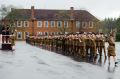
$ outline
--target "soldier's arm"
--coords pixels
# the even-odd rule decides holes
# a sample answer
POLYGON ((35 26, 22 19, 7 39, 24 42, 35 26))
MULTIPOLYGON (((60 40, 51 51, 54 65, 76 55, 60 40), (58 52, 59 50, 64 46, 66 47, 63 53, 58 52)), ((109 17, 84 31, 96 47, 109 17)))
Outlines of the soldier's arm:
POLYGON ((83 42, 82 41, 79 37, 79 42, 83 42))

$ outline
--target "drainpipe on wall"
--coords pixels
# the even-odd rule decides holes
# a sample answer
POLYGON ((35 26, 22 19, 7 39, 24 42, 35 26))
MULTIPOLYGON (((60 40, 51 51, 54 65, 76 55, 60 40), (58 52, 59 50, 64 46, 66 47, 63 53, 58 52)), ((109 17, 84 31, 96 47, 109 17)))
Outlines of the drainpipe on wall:
POLYGON ((71 27, 71 32, 74 33, 74 22, 73 24, 74 18, 74 7, 70 7, 70 15, 71 27))
POLYGON ((32 27, 32 36, 34 36, 34 19, 35 21, 34 12, 34 6, 31 6, 31 15, 32 27))

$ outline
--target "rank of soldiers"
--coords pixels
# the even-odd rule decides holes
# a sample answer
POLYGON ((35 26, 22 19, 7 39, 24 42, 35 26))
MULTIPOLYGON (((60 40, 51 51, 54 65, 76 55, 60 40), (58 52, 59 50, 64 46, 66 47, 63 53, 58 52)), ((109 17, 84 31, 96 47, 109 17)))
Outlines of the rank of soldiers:
POLYGON ((91 58, 95 58, 98 54, 101 56, 102 56, 102 52, 104 52, 104 56, 106 57, 105 41, 106 41, 105 36, 104 37, 103 33, 97 33, 99 34, 91 33, 81 33, 77 34, 71 34, 61 35, 57 35, 51 36, 53 35, 47 36, 41 36, 37 37, 35 36, 31 36, 27 37, 26 42, 30 44, 46 48, 47 49, 55 50, 57 51, 61 50, 63 52, 60 52, 64 55, 69 56, 80 57, 84 58, 88 56, 88 54, 91 58))

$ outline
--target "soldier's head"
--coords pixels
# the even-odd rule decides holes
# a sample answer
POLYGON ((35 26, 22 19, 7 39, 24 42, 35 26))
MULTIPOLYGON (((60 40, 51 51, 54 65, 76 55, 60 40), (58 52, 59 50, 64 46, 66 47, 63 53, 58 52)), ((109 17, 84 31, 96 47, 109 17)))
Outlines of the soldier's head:
POLYGON ((90 33, 93 35, 95 35, 95 33, 93 32, 90 33))
POLYGON ((91 32, 89 32, 88 31, 87 36, 91 36, 91 32))
POLYGON ((88 32, 83 32, 84 35, 88 34, 86 33, 88 32))
POLYGON ((100 33, 100 36, 103 37, 105 35, 102 33, 100 33))
POLYGON ((109 36, 113 37, 115 36, 111 33, 110 32, 109 36))
POLYGON ((103 35, 102 31, 100 34, 101 35, 103 35))

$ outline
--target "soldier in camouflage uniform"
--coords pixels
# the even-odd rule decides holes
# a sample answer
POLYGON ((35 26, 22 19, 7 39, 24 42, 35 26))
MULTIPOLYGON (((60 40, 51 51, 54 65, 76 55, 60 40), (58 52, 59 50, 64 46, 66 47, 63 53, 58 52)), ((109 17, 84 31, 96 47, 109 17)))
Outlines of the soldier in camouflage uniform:
POLYGON ((101 33, 100 36, 99 40, 100 44, 100 49, 99 53, 101 57, 102 55, 102 50, 104 50, 104 55, 106 58, 106 54, 105 43, 105 36, 104 38, 103 33, 101 33))
POLYGON ((86 35, 83 33, 82 32, 80 39, 81 39, 80 46, 80 53, 82 57, 86 57, 86 43, 85 45, 86 35))
POLYGON ((68 44, 67 42, 68 48, 68 55, 70 56, 72 52, 71 51, 71 47, 72 43, 71 45, 72 41, 71 36, 70 34, 68 37, 68 44))
POLYGON ((86 55, 89 55, 90 45, 90 37, 89 39, 90 35, 88 32, 85 40, 85 44, 86 48, 85 46, 86 50, 86 55))
POLYGON ((74 43, 75 41, 74 46, 75 44, 74 48, 75 46, 74 50, 75 48, 74 53, 74 57, 78 57, 79 55, 79 43, 80 45, 79 39, 77 34, 76 33, 75 38, 74 43))
POLYGON ((100 34, 98 34, 100 33, 96 34, 96 41, 95 39, 96 45, 96 50, 99 54, 100 52, 100 41, 99 37, 100 39, 100 34))
POLYGON ((111 33, 108 39, 108 43, 109 43, 107 50, 108 48, 108 56, 109 66, 110 64, 110 57, 112 56, 115 63, 115 65, 116 67, 117 62, 115 62, 115 55, 116 57, 115 48, 115 42, 113 34, 111 33))
POLYGON ((96 45, 95 38, 94 34, 90 34, 92 35, 90 36, 89 37, 90 42, 89 40, 90 48, 90 62, 92 60, 93 62, 97 54, 96 53, 96 45))

